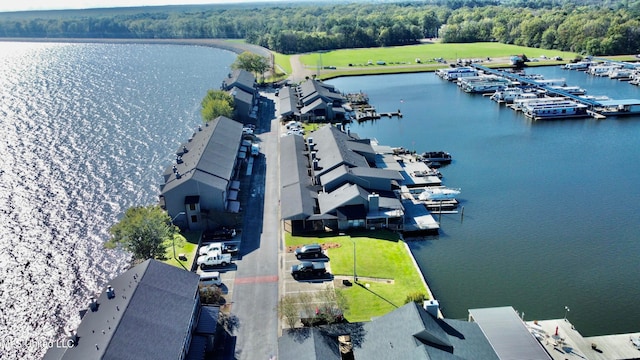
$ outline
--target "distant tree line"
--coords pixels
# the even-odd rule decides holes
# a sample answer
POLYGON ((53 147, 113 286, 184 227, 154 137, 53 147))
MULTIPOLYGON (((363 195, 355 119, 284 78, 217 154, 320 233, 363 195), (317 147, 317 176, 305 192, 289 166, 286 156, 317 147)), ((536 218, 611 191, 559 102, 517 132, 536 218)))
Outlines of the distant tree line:
POLYGON ((78 10, 74 11, 6 13, 0 15, 0 37, 97 38, 217 38, 241 39, 286 54, 336 49, 416 44, 420 39, 439 37, 446 43, 489 41, 601 55, 640 53, 640 0, 429 0, 431 1, 326 3, 295 3, 227 5, 139 8, 117 11, 78 10))

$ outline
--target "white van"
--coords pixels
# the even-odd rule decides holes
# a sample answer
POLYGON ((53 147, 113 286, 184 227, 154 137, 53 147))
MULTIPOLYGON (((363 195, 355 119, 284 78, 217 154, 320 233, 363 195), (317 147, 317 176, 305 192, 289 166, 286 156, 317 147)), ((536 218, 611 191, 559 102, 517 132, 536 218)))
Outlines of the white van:
POLYGON ((213 285, 220 286, 222 283, 219 272, 202 272, 200 276, 200 284, 204 286, 208 286, 213 285))

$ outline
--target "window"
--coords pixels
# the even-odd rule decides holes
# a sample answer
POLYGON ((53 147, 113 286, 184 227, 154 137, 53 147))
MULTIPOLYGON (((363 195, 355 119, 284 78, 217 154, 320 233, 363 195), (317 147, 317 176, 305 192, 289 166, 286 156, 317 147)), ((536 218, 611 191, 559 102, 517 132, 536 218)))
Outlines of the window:
POLYGON ((197 215, 192 215, 191 218, 191 222, 193 223, 197 223, 197 215))
POLYGON ((196 210, 196 205, 192 203, 193 204, 189 204, 189 210, 194 211, 196 210))

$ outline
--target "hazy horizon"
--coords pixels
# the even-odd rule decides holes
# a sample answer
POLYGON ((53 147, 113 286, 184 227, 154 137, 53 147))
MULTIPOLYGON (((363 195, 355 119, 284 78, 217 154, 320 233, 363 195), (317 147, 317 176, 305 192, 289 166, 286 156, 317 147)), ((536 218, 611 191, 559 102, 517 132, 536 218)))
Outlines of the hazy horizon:
POLYGON ((243 3, 273 1, 282 1, 280 0, 189 0, 185 1, 175 0, 22 0, 24 1, 10 2, 4 1, 0 3, 0 12, 36 11, 49 10, 64 10, 125 7, 154 6, 179 5, 214 4, 237 3, 243 3))

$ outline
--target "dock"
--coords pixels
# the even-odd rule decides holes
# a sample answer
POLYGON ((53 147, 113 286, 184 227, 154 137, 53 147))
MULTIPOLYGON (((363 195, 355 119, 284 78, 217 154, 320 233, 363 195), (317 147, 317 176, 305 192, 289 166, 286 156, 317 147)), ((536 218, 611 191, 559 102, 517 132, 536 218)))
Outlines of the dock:
POLYGON ((553 320, 531 321, 526 322, 527 328, 535 335, 553 360, 577 359, 598 360, 629 359, 636 359, 640 358, 640 351, 630 339, 640 339, 640 333, 634 333, 587 337, 582 336, 576 328, 566 319, 551 319, 553 320))

